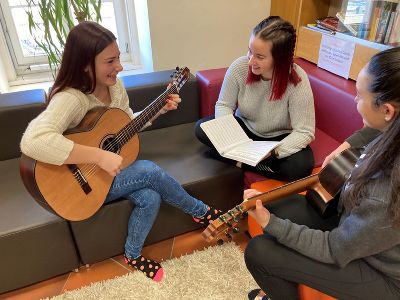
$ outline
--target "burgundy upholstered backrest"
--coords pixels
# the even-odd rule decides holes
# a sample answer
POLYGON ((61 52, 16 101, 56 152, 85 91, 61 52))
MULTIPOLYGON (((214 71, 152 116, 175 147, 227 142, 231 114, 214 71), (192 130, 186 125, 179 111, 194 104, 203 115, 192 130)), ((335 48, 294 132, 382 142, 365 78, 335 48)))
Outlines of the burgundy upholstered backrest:
POLYGON ((355 131, 363 126, 361 115, 358 114, 354 100, 356 93, 356 88, 355 81, 351 80, 347 80, 322 69, 311 63, 302 59, 296 58, 294 62, 299 65, 307 72, 314 95, 316 118, 316 127, 326 133, 339 142, 341 142, 355 131))

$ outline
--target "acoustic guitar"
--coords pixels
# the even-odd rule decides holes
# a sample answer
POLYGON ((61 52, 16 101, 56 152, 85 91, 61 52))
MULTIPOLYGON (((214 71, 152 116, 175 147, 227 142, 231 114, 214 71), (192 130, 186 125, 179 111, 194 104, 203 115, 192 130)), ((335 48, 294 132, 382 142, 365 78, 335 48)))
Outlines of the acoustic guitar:
MULTIPOLYGON (((47 210, 68 220, 77 221, 89 218, 102 206, 113 181, 113 177, 96 165, 92 164, 66 164, 59 166, 40 162, 22 154, 20 162, 20 172, 24 185, 36 201, 47 210)), ((74 142, 80 144, 99 148, 116 153, 123 157, 123 169, 136 160, 139 150, 139 139, 137 134, 149 120, 153 118, 164 106, 169 95, 177 93, 190 77, 190 70, 186 68, 177 69, 173 76, 173 80, 166 90, 156 99, 152 102, 133 120, 122 110, 115 108, 108 109, 103 107, 96 108, 88 112, 81 122, 77 127, 66 131, 63 135, 74 142)))
MULTIPOLYGON (((344 151, 336 157, 318 173, 287 184, 250 198, 246 200, 218 218, 210 223, 206 229, 202 233, 202 237, 209 242, 220 237, 231 237, 230 231, 236 233, 240 230, 237 226, 242 216, 249 210, 255 207, 257 200, 261 200, 263 204, 271 203, 289 195, 305 191, 307 190, 306 197, 310 204, 314 206, 323 217, 329 214, 336 209, 334 201, 332 201, 340 192, 344 183, 348 178, 359 156, 359 152, 351 148, 344 151)), ((223 239, 218 239, 218 243, 223 242, 223 239)))

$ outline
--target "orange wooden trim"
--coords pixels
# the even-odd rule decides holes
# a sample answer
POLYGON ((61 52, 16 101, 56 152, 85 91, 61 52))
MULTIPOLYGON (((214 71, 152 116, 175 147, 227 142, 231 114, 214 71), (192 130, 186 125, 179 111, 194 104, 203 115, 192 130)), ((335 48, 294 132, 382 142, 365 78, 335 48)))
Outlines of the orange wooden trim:
POLYGON ((311 288, 305 285, 301 284, 300 284, 298 288, 299 295, 299 299, 302 300, 338 300, 317 290, 311 288))

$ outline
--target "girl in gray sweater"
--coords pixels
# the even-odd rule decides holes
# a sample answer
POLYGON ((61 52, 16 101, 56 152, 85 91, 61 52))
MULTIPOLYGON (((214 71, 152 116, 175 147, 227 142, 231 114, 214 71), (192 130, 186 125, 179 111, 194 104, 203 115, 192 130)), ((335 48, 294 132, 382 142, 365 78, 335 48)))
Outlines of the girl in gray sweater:
MULTIPOLYGON (((357 108, 366 126, 377 129, 382 132, 365 150, 358 161, 342 191, 339 202, 337 223, 332 226, 322 226, 323 221, 306 206, 304 198, 297 195, 282 200, 274 206, 264 207, 259 199, 256 208, 248 213, 262 226, 265 233, 251 240, 245 252, 245 260, 249 270, 262 290, 255 290, 249 293, 249 299, 253 299, 258 293, 261 299, 298 299, 297 284, 302 283, 339 299, 400 299, 400 115, 400 48, 394 48, 376 54, 360 73, 357 80, 357 108), (295 213, 291 214, 281 209, 284 205, 295 206, 295 213), (303 220, 297 218, 301 215, 303 220)), ((245 198, 257 195, 257 190, 245 190, 245 198)))
MULTIPOLYGON (((308 145, 314 138, 315 128, 315 120, 313 96, 307 74, 297 65, 293 63, 293 57, 296 40, 296 35, 293 26, 279 17, 271 16, 260 22, 253 30, 249 43, 249 49, 247 55, 236 59, 228 69, 224 79, 218 101, 215 106, 215 118, 226 115, 233 114, 238 122, 249 137, 256 141, 281 141, 280 145, 269 156, 254 167, 247 165, 243 165, 244 169, 254 171, 270 178, 289 181, 305 177, 310 174, 314 165, 314 161, 312 152, 308 145)), ((214 115, 199 120, 196 125, 196 135, 200 141, 209 146, 213 155, 222 159, 199 125, 204 122, 214 118, 214 115)))

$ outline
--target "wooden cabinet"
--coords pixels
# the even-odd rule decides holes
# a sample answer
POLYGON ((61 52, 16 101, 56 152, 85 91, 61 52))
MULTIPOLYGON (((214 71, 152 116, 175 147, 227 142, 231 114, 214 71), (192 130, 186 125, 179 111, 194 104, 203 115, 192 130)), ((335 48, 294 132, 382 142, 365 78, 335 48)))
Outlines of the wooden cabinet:
MULTIPOLYGON (((320 45, 322 37, 322 33, 314 31, 303 26, 299 28, 298 33, 298 38, 296 50, 296 56, 301 57, 316 64, 318 63, 318 59, 319 55, 320 45)), ((382 45, 383 46, 377 48, 366 46, 356 42, 352 63, 350 69, 349 78, 356 80, 359 72, 363 68, 373 55, 387 47, 382 45)))
POLYGON ((292 23, 296 29, 299 29, 300 27, 309 23, 314 23, 317 17, 327 16, 329 11, 330 5, 331 0, 271 0, 271 4, 270 15, 277 15, 292 23))
MULTIPOLYGON (((317 18, 333 15, 340 9, 342 1, 334 0, 271 0, 271 15, 278 15, 292 23, 295 27, 297 31, 297 43, 295 55, 303 58, 316 64, 318 61, 320 45, 322 33, 310 29, 304 26, 310 23, 314 23, 317 18)), ((354 41, 356 44, 355 52, 354 54, 349 77, 355 80, 363 66, 368 62, 373 55, 379 51, 389 48, 388 46, 370 42, 341 34, 337 34, 336 37, 354 41)))

